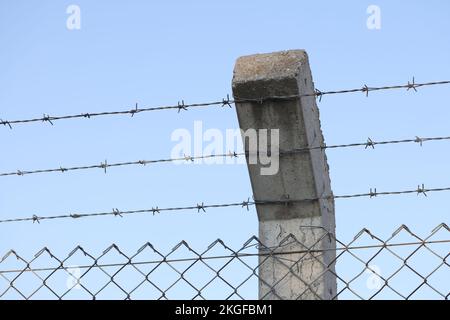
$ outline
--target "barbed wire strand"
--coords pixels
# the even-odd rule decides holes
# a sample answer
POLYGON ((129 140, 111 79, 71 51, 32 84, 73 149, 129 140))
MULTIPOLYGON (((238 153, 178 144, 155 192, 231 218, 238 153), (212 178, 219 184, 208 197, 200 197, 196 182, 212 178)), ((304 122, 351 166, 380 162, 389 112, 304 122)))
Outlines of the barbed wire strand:
MULTIPOLYGON (((46 169, 28 170, 19 170, 12 172, 8 172, 0 173, 0 177, 11 176, 20 176, 44 173, 51 173, 83 170, 98 169, 102 169, 106 173, 108 168, 139 165, 144 166, 148 164, 162 163, 182 161, 192 162, 200 159, 221 158, 225 158, 229 157, 234 158, 243 156, 250 153, 248 152, 230 152, 229 153, 204 155, 198 156, 190 156, 184 155, 184 157, 149 160, 143 160, 112 163, 108 163, 107 160, 99 164, 82 166, 64 167, 46 169)), ((413 139, 394 140, 382 141, 375 141, 369 137, 366 142, 343 144, 314 146, 294 149, 286 151, 280 151, 279 155, 287 155, 300 153, 320 149, 320 150, 357 147, 365 147, 365 149, 374 149, 376 145, 402 144, 411 143, 418 143, 421 147, 425 141, 441 141, 450 140, 450 136, 432 137, 421 138, 417 136, 413 139)))
POLYGON ((206 209, 213 208, 238 207, 244 208, 248 211, 250 206, 261 205, 289 205, 297 203, 301 203, 322 200, 339 199, 360 198, 365 197, 372 198, 380 196, 413 194, 422 195, 427 197, 429 193, 438 192, 450 191, 450 187, 438 188, 426 188, 423 183, 415 189, 396 191, 386 191, 378 192, 376 188, 372 189, 367 193, 363 193, 339 195, 331 195, 320 197, 304 199, 291 199, 287 198, 280 200, 250 200, 250 196, 246 201, 230 203, 214 204, 207 205, 202 202, 192 206, 184 206, 160 208, 157 206, 150 209, 143 209, 122 211, 115 207, 111 211, 92 213, 72 213, 50 216, 42 216, 34 215, 30 217, 5 219, 0 220, 0 223, 23 222, 30 221, 39 223, 44 220, 67 219, 67 218, 76 219, 90 217, 109 216, 122 217, 126 215, 146 213, 158 214, 165 211, 182 211, 197 210, 197 213, 206 213, 206 209))
POLYGON ((321 101, 323 96, 328 95, 354 93, 361 92, 368 96, 369 92, 386 90, 403 89, 417 91, 417 89, 423 87, 450 84, 450 80, 430 82, 420 83, 416 83, 414 77, 411 83, 409 80, 407 84, 375 87, 369 87, 366 85, 360 88, 340 90, 326 91, 315 90, 315 92, 305 94, 297 95, 278 96, 262 97, 257 99, 251 98, 239 98, 231 99, 228 94, 227 97, 220 100, 208 102, 187 104, 182 100, 175 105, 171 105, 152 107, 139 107, 137 102, 134 108, 117 111, 91 112, 70 115, 52 116, 44 113, 41 117, 27 119, 11 120, 0 119, 0 124, 11 129, 17 124, 26 124, 38 122, 47 123, 54 125, 53 121, 72 119, 81 119, 79 118, 90 119, 95 117, 121 115, 131 115, 131 117, 139 113, 164 110, 170 110, 175 109, 179 112, 186 111, 190 108, 197 108, 214 106, 229 107, 233 104, 238 103, 254 102, 263 103, 264 101, 279 100, 290 100, 313 96, 317 98, 321 101))

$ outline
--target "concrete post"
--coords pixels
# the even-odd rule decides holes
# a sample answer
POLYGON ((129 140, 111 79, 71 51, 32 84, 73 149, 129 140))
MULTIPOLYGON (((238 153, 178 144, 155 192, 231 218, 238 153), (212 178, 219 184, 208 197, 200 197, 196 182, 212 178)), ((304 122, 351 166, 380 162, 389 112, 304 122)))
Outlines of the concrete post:
MULTIPOLYGON (((271 257, 261 256, 259 271, 259 299, 330 299, 336 295, 336 278, 334 272, 334 264, 329 265, 335 256, 335 245, 334 237, 323 237, 324 233, 335 234, 334 202, 332 198, 309 201, 290 202, 288 206, 284 204, 262 204, 256 206, 259 222, 259 237, 265 246, 277 247, 282 239, 291 234, 303 245, 295 243, 278 248, 276 252, 303 250, 315 244, 314 249, 328 249, 323 252, 311 254, 297 253, 271 257), (294 263, 303 257, 300 262, 294 263)), ((324 141, 320 126, 319 113, 314 95, 291 99, 265 99, 269 97, 299 95, 314 93, 314 87, 307 54, 303 49, 266 54, 260 54, 241 57, 236 62, 232 86, 240 128, 244 131, 251 128, 258 129, 279 129, 279 146, 281 152, 294 149, 322 145, 324 141)), ((285 199, 296 200, 320 198, 332 195, 326 155, 323 149, 317 149, 304 152, 279 155, 279 171, 273 175, 261 175, 261 163, 249 164, 247 155, 248 168, 255 200, 279 201, 285 199)), ((249 148, 243 135, 245 149, 248 153, 249 148)), ((268 253, 262 247, 260 253, 268 253)))

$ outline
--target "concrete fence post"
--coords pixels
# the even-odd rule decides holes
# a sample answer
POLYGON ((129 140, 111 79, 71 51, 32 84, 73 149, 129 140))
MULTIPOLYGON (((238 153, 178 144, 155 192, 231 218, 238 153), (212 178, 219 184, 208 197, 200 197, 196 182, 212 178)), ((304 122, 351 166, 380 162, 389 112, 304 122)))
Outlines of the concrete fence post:
MULTIPOLYGON (((259 222, 259 237, 264 245, 260 247, 259 286, 259 299, 330 299, 336 295, 336 278, 334 269, 335 245, 334 237, 323 235, 327 233, 335 234, 334 200, 328 196, 332 195, 327 161, 325 151, 320 148, 299 153, 283 154, 283 151, 323 145, 324 141, 320 126, 319 113, 314 95, 290 99, 272 99, 268 97, 297 96, 314 93, 314 87, 307 54, 303 49, 265 54, 260 54, 241 57, 236 62, 232 86, 240 128, 244 132, 249 129, 279 129, 279 170, 274 174, 261 174, 261 169, 265 166, 259 162, 255 164, 249 163, 249 154, 247 154, 247 162, 255 201, 269 201, 315 199, 311 201, 292 201, 287 204, 278 203, 272 204, 256 205, 259 222), (275 252, 296 251, 296 253, 268 256, 265 246, 277 248, 275 252), (299 242, 287 242, 279 248, 280 241, 291 234, 299 242), (310 247, 321 252, 307 252, 310 247)), ((245 151, 250 152, 248 144, 243 133, 245 151)), ((273 141, 266 141, 270 145, 273 141)))

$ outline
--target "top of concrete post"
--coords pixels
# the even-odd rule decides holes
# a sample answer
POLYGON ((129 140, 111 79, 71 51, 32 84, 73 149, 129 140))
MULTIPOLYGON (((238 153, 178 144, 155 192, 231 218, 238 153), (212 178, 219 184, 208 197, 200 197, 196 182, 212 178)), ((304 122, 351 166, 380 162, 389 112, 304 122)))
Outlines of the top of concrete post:
POLYGON ((303 50, 290 50, 266 54, 258 54, 240 57, 236 62, 234 70, 233 81, 233 93, 239 98, 260 98, 267 95, 294 95, 299 93, 298 88, 299 84, 296 80, 304 67, 309 65, 307 53, 303 50))
POLYGON ((300 67, 303 63, 307 63, 308 59, 307 53, 303 50, 291 50, 265 54, 258 54, 246 56, 238 58, 235 65, 233 82, 235 83, 271 79, 296 78, 299 72, 300 67))
MULTIPOLYGON (((266 54, 259 54, 241 57, 236 62, 232 86, 240 128, 245 132, 249 129, 272 129, 279 130, 278 150, 286 151, 319 146, 324 144, 323 136, 320 127, 319 111, 317 107, 315 97, 311 94, 315 91, 307 54, 304 50, 291 50, 266 54), (282 99, 274 100, 270 98, 283 96, 303 96, 297 99, 282 99)), ((331 195, 331 190, 327 164, 324 150, 318 148, 296 154, 279 156, 279 170, 272 174, 261 174, 263 166, 261 162, 248 164, 254 197, 258 200, 270 200, 279 201, 283 199, 301 200, 306 199, 318 199, 313 201, 300 201, 287 207, 278 205, 267 205, 257 206, 258 215, 260 220, 270 220, 324 216, 329 215, 320 203, 329 202, 331 208, 333 200, 321 198, 331 195)), ((249 147, 244 137, 244 149, 249 152, 249 147)), ((267 147, 271 147, 272 143, 267 140, 267 147)))

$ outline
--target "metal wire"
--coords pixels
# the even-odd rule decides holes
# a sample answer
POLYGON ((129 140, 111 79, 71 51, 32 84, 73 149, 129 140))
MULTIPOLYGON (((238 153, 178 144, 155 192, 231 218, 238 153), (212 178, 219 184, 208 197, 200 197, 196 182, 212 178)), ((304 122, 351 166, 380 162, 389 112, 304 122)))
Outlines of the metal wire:
POLYGON ((23 222, 30 221, 39 223, 44 220, 67 219, 76 219, 90 217, 108 216, 121 217, 126 215, 148 213, 154 215, 162 212, 187 211, 195 210, 199 213, 206 213, 206 209, 214 208, 237 207, 245 208, 248 212, 250 206, 261 205, 290 205, 300 203, 330 199, 339 199, 360 198, 365 197, 372 198, 380 196, 414 194, 427 196, 429 193, 436 192, 450 191, 450 187, 436 188, 426 188, 423 184, 414 189, 398 191, 385 191, 379 192, 376 188, 372 189, 367 193, 362 193, 338 195, 324 195, 326 196, 304 199, 291 199, 287 198, 279 200, 250 200, 250 198, 241 202, 214 204, 204 204, 204 201, 193 206, 185 206, 160 208, 156 206, 149 209, 130 210, 124 211, 114 208, 110 211, 91 213, 72 213, 48 216, 39 216, 35 214, 30 217, 4 219, 0 220, 0 223, 23 222))
POLYGON ((41 117, 27 119, 11 120, 0 119, 0 124, 11 129, 17 124, 26 124, 39 122, 54 125, 54 121, 72 119, 90 119, 95 117, 121 115, 131 115, 131 117, 139 113, 164 110, 177 110, 179 114, 182 111, 186 111, 191 108, 197 108, 214 106, 229 107, 235 103, 255 102, 260 103, 267 101, 278 100, 291 100, 311 96, 317 97, 321 101, 323 96, 328 95, 352 93, 363 92, 367 97, 369 92, 386 90, 403 89, 418 91, 416 90, 421 87, 450 84, 450 80, 430 82, 420 83, 416 83, 413 77, 413 81, 406 84, 400 85, 373 87, 364 86, 360 88, 348 89, 343 90, 323 91, 317 90, 314 92, 300 95, 278 96, 262 97, 257 99, 253 99, 237 97, 233 100, 228 96, 220 100, 202 103, 198 103, 186 104, 183 99, 175 105, 170 105, 154 107, 141 107, 136 103, 134 108, 130 108, 126 110, 116 111, 92 112, 69 115, 53 116, 44 113, 41 117))
MULTIPOLYGON (((92 169, 102 169, 106 173, 108 168, 140 165, 141 166, 145 166, 148 164, 163 163, 181 161, 193 162, 195 160, 213 158, 225 158, 229 157, 233 158, 243 156, 250 153, 246 152, 230 152, 229 153, 204 155, 198 156, 189 156, 185 155, 185 157, 148 160, 143 160, 112 163, 108 163, 107 160, 99 164, 82 166, 64 167, 46 169, 28 170, 19 170, 12 172, 8 172, 0 173, 0 177, 11 176, 22 176, 43 173, 54 173, 58 172, 63 173, 69 171, 87 170, 92 169)), ((417 136, 413 139, 394 140, 382 141, 375 141, 370 138, 365 142, 345 144, 312 146, 283 151, 280 151, 279 155, 290 155, 320 149, 320 150, 357 147, 363 146, 366 149, 370 148, 374 149, 376 145, 402 144, 409 143, 418 143, 421 147, 425 141, 441 141, 450 140, 450 136, 432 137, 421 138, 417 136)))
POLYGON ((114 243, 98 256, 89 253, 80 246, 76 247, 62 260, 46 247, 37 252, 32 259, 26 259, 11 249, 0 261, 0 298, 7 298, 11 295, 17 295, 21 299, 31 299, 43 294, 48 299, 84 298, 99 299, 105 298, 122 299, 170 299, 174 298, 193 299, 209 299, 211 290, 221 294, 221 299, 254 299, 259 285, 261 299, 285 299, 286 286, 294 282, 298 284, 296 296, 288 298, 307 299, 361 299, 388 298, 405 299, 423 298, 419 294, 422 289, 436 298, 448 299, 450 291, 449 283, 441 280, 450 270, 448 260, 450 249, 449 227, 443 223, 434 228, 427 237, 421 237, 402 224, 388 239, 383 240, 364 227, 350 242, 345 243, 337 239, 333 233, 321 227, 309 226, 299 226, 300 231, 308 233, 309 241, 301 241, 293 234, 289 234, 280 240, 275 246, 266 244, 255 236, 248 239, 238 250, 234 250, 221 239, 214 240, 205 250, 197 251, 184 240, 180 242, 165 254, 148 242, 132 254, 127 254, 114 243), (319 285, 324 277, 333 277, 338 284, 337 291, 326 294, 320 292, 319 285), (378 287, 371 289, 360 285, 365 282, 367 272, 379 282, 378 287), (268 278, 264 276, 264 268, 277 264, 279 272, 268 278), (315 269, 314 275, 303 271, 300 265, 315 269), (16 266, 5 269, 1 266, 16 266), (411 241, 400 241, 406 237, 411 241), (162 277, 170 280, 161 282, 162 277), (405 249, 401 251, 395 249, 401 247, 405 249), (325 254, 332 258, 324 259, 325 254), (401 284, 395 281, 401 279, 401 284))
MULTIPOLYGON (((25 299, 30 299, 45 290, 53 298, 62 299, 79 289, 93 299, 99 299, 112 286, 120 291, 119 297, 126 299, 141 297, 136 293, 147 285, 155 292, 155 299, 168 299, 180 283, 187 285, 193 292, 192 299, 208 299, 207 292, 218 280, 229 289, 225 297, 244 299, 243 286, 255 279, 263 290, 262 299, 282 299, 286 278, 299 282, 304 290, 298 295, 298 299, 320 299, 325 298, 318 291, 320 279, 326 275, 335 277, 340 283, 339 289, 329 297, 335 299, 350 294, 360 299, 373 299, 388 291, 403 299, 411 299, 424 287, 443 299, 449 299, 450 288, 444 288, 432 277, 443 270, 448 273, 450 249, 442 255, 429 247, 436 245, 446 245, 450 243, 450 239, 441 240, 431 239, 440 231, 450 231, 447 225, 441 224, 424 239, 403 226, 396 230, 389 239, 383 240, 366 229, 361 230, 350 243, 345 244, 337 239, 334 234, 323 229, 313 243, 300 241, 291 233, 274 246, 266 245, 256 237, 251 237, 239 250, 233 250, 219 239, 210 244, 204 252, 197 252, 185 241, 180 242, 167 254, 162 254, 149 242, 132 255, 126 255, 115 243, 96 258, 78 245, 65 259, 59 259, 47 248, 43 248, 31 260, 25 259, 12 250, 0 260, 0 268, 13 256, 22 267, 0 270, 0 299, 13 292, 25 299), (387 254, 401 264, 387 275, 380 274, 369 265, 382 253, 387 254), (357 285, 366 271, 375 274, 382 284, 375 292, 366 297, 357 285), (413 266, 412 257, 418 257, 421 251, 426 251, 439 261, 426 274, 413 266), (348 255, 363 269, 348 277, 334 271, 336 263, 340 263, 348 255), (411 291, 405 292, 393 283, 406 270, 421 282, 411 291), (199 265, 212 272, 211 278, 205 283, 200 284, 185 276, 199 265), (249 275, 237 283, 224 276, 224 271, 233 263, 238 265, 249 275), (271 280, 261 277, 259 272, 267 264, 275 264, 285 266, 286 273, 274 276, 271 280), (131 288, 117 279, 127 268, 133 270, 142 280, 131 288), (157 273, 163 266, 168 268, 175 274, 176 280, 168 286, 159 285, 157 273), (305 278, 299 270, 306 263, 313 263, 324 270, 315 278, 305 278), (88 276, 98 269, 107 278, 97 290, 89 286, 88 276), (79 253, 92 262, 87 264, 80 264, 76 267, 85 271, 78 277, 72 274, 73 263, 68 263, 79 253), (32 274, 39 283, 37 287, 28 292, 20 288, 21 279, 27 274, 32 274), (75 282, 62 290, 53 287, 52 281, 61 273, 75 282), (117 254, 124 262, 102 263, 101 260, 111 254, 117 254), (44 256, 57 264, 50 267, 34 267, 44 256), (415 247, 406 258, 393 250, 399 247, 415 247), (390 243, 403 233, 413 237, 416 241, 390 243), (376 253, 368 258, 359 257, 354 251, 363 251, 377 248, 376 253), (158 259, 139 261, 139 258, 148 250, 157 255, 158 259), (355 244, 368 234, 377 244, 355 244), (172 258, 183 249, 187 249, 191 256, 184 258, 172 258), (330 243, 338 243, 337 249, 323 246, 324 238, 330 243), (219 269, 212 265, 212 261, 227 260, 219 269), (220 255, 209 255, 218 247, 227 252, 220 255), (330 253, 333 258, 329 261, 324 260, 323 256, 330 253), (150 271, 142 271, 142 266, 154 266, 150 271), (181 269, 174 265, 188 263, 181 269), (259 258, 250 263, 246 258, 259 258), (6 286, 3 291, 1 279, 6 286), (257 252, 247 252, 250 248, 257 252), (111 267, 117 268, 111 273, 111 267)), ((73 213, 49 216, 39 216, 35 214, 30 217, 0 220, 0 223, 33 221, 39 223, 44 220, 71 219, 100 216, 122 217, 126 215, 142 213, 158 214, 162 212, 189 211, 195 210, 200 214, 211 208, 240 207, 249 210, 249 206, 270 205, 288 205, 325 199, 341 199, 409 194, 425 195, 432 192, 450 191, 450 187, 427 189, 423 184, 414 189, 378 192, 376 188, 364 193, 325 196, 306 199, 256 199, 233 203, 211 204, 198 203, 194 206, 143 209, 122 211, 115 207, 112 211, 92 213, 73 213)), ((314 96, 320 101, 326 95, 363 92, 368 97, 369 92, 396 89, 404 89, 417 91, 419 87, 450 84, 450 81, 416 83, 414 79, 405 85, 370 87, 365 85, 361 88, 322 92, 318 90, 308 94, 285 96, 274 96, 251 99, 237 97, 233 100, 229 98, 205 103, 185 104, 183 100, 176 105, 139 108, 137 103, 133 109, 58 116, 43 115, 37 118, 9 121, 0 119, 0 125, 13 129, 13 125, 39 122, 53 124, 58 120, 95 117, 113 115, 134 115, 138 113, 161 110, 176 109, 179 113, 190 108, 215 106, 230 107, 234 103, 261 103, 274 100, 289 100, 314 96)), ((247 153, 231 153, 223 154, 153 160, 146 160, 112 163, 104 162, 94 165, 0 173, 0 176, 20 176, 32 174, 94 169, 103 169, 106 174, 107 168, 178 161, 192 161, 206 158, 243 156, 247 153)), ((280 151, 281 156, 315 150, 357 147, 373 148, 377 145, 411 143, 422 144, 427 141, 450 140, 450 136, 425 138, 415 137, 414 139, 374 141, 370 138, 365 142, 348 144, 311 146, 290 150, 280 151)), ((431 261, 425 259, 427 266, 431 261)), ((318 228, 309 226, 300 228, 318 228)))
POLYGON ((181 158, 170 158, 162 159, 146 160, 130 161, 126 162, 108 163, 106 159, 105 161, 95 165, 78 166, 70 167, 63 167, 47 169, 29 170, 28 171, 22 170, 18 170, 14 172, 0 173, 0 177, 3 176, 21 176, 33 174, 44 173, 52 173, 59 172, 63 173, 69 171, 85 170, 94 169, 102 169, 106 174, 107 168, 140 165, 145 166, 148 164, 163 163, 170 162, 183 161, 192 162, 199 159, 215 158, 238 157, 244 155, 245 153, 231 152, 227 154, 216 154, 197 156, 185 156, 181 158))
MULTIPOLYGON (((450 243, 450 239, 448 240, 442 240, 417 242, 409 242, 386 244, 372 245, 358 246, 340 247, 333 249, 322 249, 300 250, 287 251, 268 253, 263 252, 255 253, 238 253, 231 255, 207 256, 201 258, 204 260, 217 260, 238 257, 242 258, 249 257, 262 257, 272 255, 278 256, 295 254, 308 253, 318 253, 330 251, 336 251, 336 252, 348 250, 354 250, 369 249, 397 247, 412 246, 424 244, 441 244, 450 243)), ((146 265, 159 264, 163 262, 171 263, 172 262, 189 262, 199 260, 196 258, 180 258, 176 259, 156 260, 134 262, 134 265, 146 265)), ((46 268, 20 269, 16 269, 0 270, 0 274, 39 271, 52 271, 55 269, 47 266, 46 268)), ((113 267, 123 266, 123 263, 106 263, 108 264, 84 265, 77 265, 76 268, 83 269, 113 267)), ((8 255, 15 251, 11 250, 5 256, 5 260, 8 255)))

